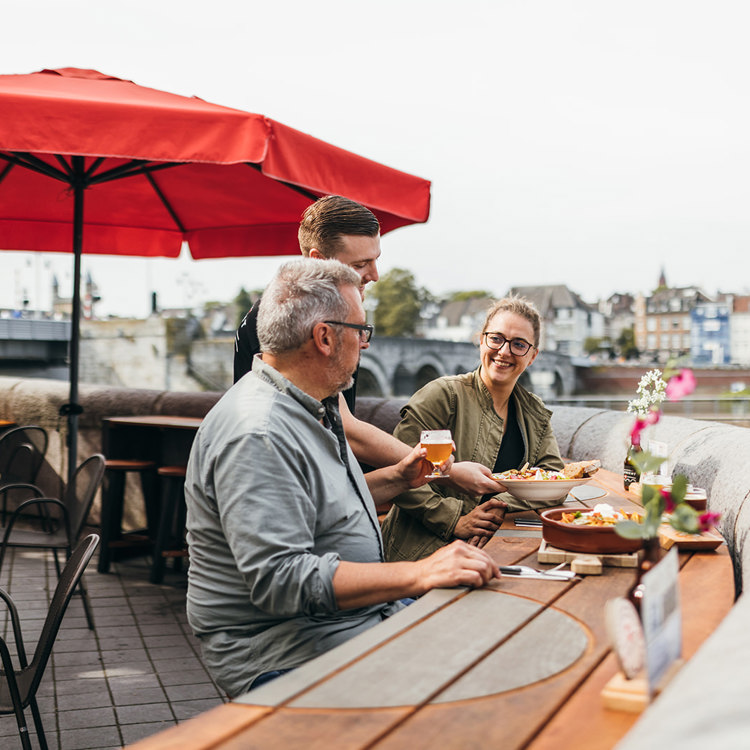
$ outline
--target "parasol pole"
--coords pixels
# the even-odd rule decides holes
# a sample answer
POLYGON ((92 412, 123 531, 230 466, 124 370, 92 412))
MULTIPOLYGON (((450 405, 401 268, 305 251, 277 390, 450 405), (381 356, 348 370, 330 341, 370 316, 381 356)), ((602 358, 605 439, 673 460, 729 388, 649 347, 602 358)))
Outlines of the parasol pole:
POLYGON ((74 204, 73 240, 74 266, 72 308, 72 324, 71 328, 69 378, 70 382, 69 402, 66 406, 68 427, 68 487, 72 487, 73 480, 77 464, 78 417, 82 410, 78 402, 79 358, 81 296, 80 287, 84 205, 84 191, 85 181, 84 160, 82 156, 72 156, 74 204))

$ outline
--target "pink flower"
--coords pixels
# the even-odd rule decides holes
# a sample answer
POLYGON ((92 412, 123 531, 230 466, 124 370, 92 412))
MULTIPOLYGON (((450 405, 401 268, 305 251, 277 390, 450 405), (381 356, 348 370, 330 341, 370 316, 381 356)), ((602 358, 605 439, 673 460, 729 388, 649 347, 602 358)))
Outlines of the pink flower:
POLYGON ((708 511, 699 516, 698 521, 700 531, 707 531, 714 527, 720 518, 721 513, 708 511))
POLYGON ((696 387, 696 380, 692 371, 688 369, 682 369, 679 374, 672 377, 668 382, 665 390, 667 399, 671 401, 675 401, 679 400, 693 392, 696 387))
POLYGON ((638 417, 636 418, 630 434, 631 445, 638 447, 640 447, 640 437, 643 430, 650 425, 656 424, 660 420, 661 412, 658 410, 652 410, 644 417, 638 417))
POLYGON ((674 510, 676 506, 671 493, 671 489, 661 488, 661 494, 665 501, 665 512, 670 513, 674 510))

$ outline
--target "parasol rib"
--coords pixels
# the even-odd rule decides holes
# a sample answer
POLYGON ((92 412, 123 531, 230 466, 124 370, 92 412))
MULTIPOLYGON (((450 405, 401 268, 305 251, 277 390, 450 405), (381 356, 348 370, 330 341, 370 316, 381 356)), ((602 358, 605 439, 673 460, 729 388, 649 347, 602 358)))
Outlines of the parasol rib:
POLYGON ((62 168, 64 173, 68 176, 68 179, 72 181, 74 177, 72 167, 65 160, 63 156, 59 154, 54 154, 55 158, 58 162, 62 168))
POLYGON ((0 158, 19 166, 27 168, 31 170, 64 182, 69 183, 70 179, 69 175, 35 156, 34 155, 20 152, 15 152, 10 154, 0 153, 0 158))
POLYGON ((0 184, 1 184, 9 172, 10 172, 14 165, 13 163, 8 163, 1 173, 0 174, 0 184))
MULTIPOLYGON (((277 182, 286 186, 303 196, 313 201, 315 201, 322 196, 312 192, 302 187, 281 179, 275 178, 277 182)), ((262 174, 262 165, 260 164, 250 162, 246 162, 246 165, 254 169, 262 174)))
POLYGON ((155 164, 142 160, 132 160, 125 164, 121 165, 105 171, 97 175, 90 175, 89 184, 93 185, 108 182, 127 177, 139 175, 146 171, 150 172, 173 167, 178 166, 178 163, 168 162, 155 164))
POLYGON ((85 172, 85 177, 87 181, 90 178, 94 175, 96 171, 104 161, 104 157, 97 157, 85 172))
POLYGON ((183 224, 170 203, 157 184, 149 170, 145 169, 143 171, 146 178, 149 182, 181 233, 185 234, 186 230, 183 224))

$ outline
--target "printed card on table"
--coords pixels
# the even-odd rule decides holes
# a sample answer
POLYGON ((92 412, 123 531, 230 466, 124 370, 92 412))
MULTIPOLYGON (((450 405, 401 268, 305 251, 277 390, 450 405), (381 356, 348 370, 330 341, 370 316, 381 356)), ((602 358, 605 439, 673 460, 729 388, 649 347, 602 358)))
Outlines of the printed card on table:
POLYGON ((646 645, 646 665, 650 695, 654 694, 656 686, 675 661, 681 657, 682 647, 682 628, 678 578, 679 568, 677 549, 673 547, 653 569, 644 574, 642 581, 644 587, 641 608, 641 617, 646 645))

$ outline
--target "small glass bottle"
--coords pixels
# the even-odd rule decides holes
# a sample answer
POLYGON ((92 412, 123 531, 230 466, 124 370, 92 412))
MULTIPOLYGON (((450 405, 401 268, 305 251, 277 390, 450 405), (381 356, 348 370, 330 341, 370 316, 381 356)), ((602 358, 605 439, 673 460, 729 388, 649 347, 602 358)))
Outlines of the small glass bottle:
POLYGON ((624 489, 628 490, 631 484, 639 482, 640 478, 640 473, 634 464, 631 460, 631 457, 635 454, 642 452, 640 445, 631 445, 629 449, 624 462, 623 481, 624 489))

